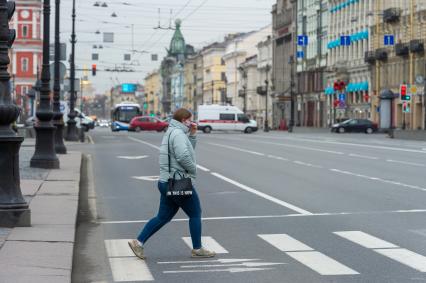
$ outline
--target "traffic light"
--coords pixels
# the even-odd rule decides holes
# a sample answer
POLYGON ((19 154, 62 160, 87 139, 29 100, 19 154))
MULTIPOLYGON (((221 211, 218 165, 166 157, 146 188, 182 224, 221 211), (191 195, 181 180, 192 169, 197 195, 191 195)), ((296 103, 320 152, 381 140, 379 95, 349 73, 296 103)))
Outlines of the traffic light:
POLYGON ((402 101, 407 101, 411 100, 411 96, 407 93, 407 85, 405 84, 401 84, 400 87, 400 97, 402 101))
MULTIPOLYGON (((14 1, 9 1, 7 2, 7 6, 8 20, 10 21, 12 18, 15 11, 16 5, 14 1)), ((9 48, 12 47, 16 37, 16 31, 13 29, 9 29, 8 32, 9 32, 8 45, 9 48)))
POLYGON ((96 64, 92 64, 92 76, 96 76, 96 71, 97 71, 96 67, 97 68, 96 64))

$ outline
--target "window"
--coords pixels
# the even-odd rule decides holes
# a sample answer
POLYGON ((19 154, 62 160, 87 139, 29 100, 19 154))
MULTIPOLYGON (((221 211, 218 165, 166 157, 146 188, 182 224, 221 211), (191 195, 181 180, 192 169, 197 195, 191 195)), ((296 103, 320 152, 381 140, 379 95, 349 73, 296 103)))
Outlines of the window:
POLYGON ((221 60, 221 65, 225 65, 225 62, 223 58, 221 60))
POLYGON ((139 122, 149 122, 150 119, 146 117, 142 117, 144 118, 141 118, 140 117, 139 122))
POLYGON ((28 91, 28 86, 22 86, 21 89, 21 95, 27 95, 28 91))
POLYGON ((221 81, 226 81, 227 80, 226 77, 226 73, 225 72, 221 72, 221 81))
POLYGON ((23 38, 27 38, 28 36, 28 27, 27 25, 23 25, 22 28, 22 36, 23 38))
POLYGON ((226 114, 222 113, 224 114, 220 114, 220 118, 218 119, 223 120, 235 121, 235 114, 226 114))
POLYGON ((24 72, 28 72, 29 66, 29 59, 27 58, 22 58, 21 61, 21 71, 24 72))
POLYGON ((248 123, 250 122, 249 118, 244 114, 239 114, 238 113, 237 118, 239 122, 248 123))

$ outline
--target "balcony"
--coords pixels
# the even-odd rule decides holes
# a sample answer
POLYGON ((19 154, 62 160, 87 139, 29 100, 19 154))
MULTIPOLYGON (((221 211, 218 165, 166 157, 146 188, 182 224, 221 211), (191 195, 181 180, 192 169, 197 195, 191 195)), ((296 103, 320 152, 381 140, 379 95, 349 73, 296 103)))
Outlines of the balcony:
POLYGON ((388 57, 388 51, 384 48, 378 48, 380 49, 376 49, 375 54, 376 61, 377 60, 382 61, 386 61, 388 57))
POLYGON ((389 8, 385 10, 384 9, 383 15, 383 19, 385 23, 394 23, 399 21, 401 12, 400 9, 396 8, 389 8))
POLYGON ((266 95, 267 91, 266 86, 258 86, 256 90, 257 94, 262 95, 266 95))
POLYGON ((373 51, 366 51, 365 53, 364 60, 365 62, 370 64, 374 64, 376 59, 375 54, 375 52, 373 51))
POLYGON ((424 52, 424 44, 422 40, 416 39, 410 41, 409 48, 412 53, 420 53, 424 52))
POLYGON ((395 46, 395 52, 397 56, 405 56, 409 54, 409 45, 406 43, 397 43, 395 46))
POLYGON ((238 96, 241 97, 245 97, 246 92, 244 91, 246 90, 239 90, 238 92, 238 96))

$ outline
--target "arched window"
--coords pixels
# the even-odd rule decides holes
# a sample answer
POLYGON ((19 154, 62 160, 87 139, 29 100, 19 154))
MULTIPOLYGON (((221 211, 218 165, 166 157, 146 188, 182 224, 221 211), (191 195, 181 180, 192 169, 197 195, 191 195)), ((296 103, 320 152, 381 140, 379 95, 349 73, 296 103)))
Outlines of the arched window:
POLYGON ((21 71, 24 72, 28 72, 29 68, 29 59, 27 58, 22 58, 21 61, 21 71))
POLYGON ((22 36, 23 38, 27 38, 28 36, 28 27, 27 25, 23 25, 22 28, 22 36))

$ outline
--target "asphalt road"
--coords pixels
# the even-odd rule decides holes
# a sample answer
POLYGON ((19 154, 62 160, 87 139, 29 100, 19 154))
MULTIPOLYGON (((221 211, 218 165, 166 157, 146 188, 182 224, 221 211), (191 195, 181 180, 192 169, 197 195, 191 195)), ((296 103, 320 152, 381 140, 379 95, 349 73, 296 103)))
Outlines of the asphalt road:
POLYGON ((97 129, 90 133, 93 144, 81 146, 81 150, 91 155, 93 170, 92 184, 97 196, 92 208, 96 213, 88 228, 81 224, 80 266, 76 267, 80 276, 74 276, 74 282, 138 282, 142 281, 171 282, 287 282, 291 283, 328 282, 426 282, 426 142, 392 140, 380 135, 350 134, 317 134, 259 133, 248 135, 236 133, 199 134, 196 152, 199 166, 196 187, 202 201, 204 246, 215 248, 219 256, 210 260, 191 260, 189 248, 182 237, 189 237, 188 223, 185 215, 180 211, 175 219, 149 240, 145 248, 146 262, 135 258, 127 246, 127 239, 135 238, 145 223, 157 212, 159 196, 155 179, 158 174, 158 147, 163 133, 112 133, 106 129, 97 129))

